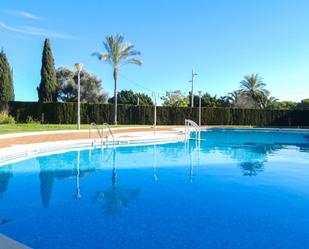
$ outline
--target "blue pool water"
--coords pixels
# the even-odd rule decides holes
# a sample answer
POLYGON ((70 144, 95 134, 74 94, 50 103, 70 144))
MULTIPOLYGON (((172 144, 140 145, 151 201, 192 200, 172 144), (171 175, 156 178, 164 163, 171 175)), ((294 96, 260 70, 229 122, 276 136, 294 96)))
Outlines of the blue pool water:
POLYGON ((91 150, 46 156, 27 160, 0 168, 0 232, 33 248, 72 248, 76 249, 85 248, 131 249, 148 248, 168 249, 179 248, 245 248, 291 248, 295 249, 309 248, 309 132, 286 132, 250 130, 226 130, 214 129, 202 133, 200 143, 193 141, 159 145, 120 147, 115 149, 91 150))

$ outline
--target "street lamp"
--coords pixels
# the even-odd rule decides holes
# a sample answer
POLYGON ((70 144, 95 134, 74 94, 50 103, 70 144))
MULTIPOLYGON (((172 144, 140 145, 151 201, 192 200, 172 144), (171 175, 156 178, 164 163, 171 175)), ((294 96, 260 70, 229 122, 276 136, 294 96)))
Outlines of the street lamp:
POLYGON ((194 82, 195 76, 199 75, 196 73, 195 72, 193 68, 192 73, 191 77, 192 77, 190 81, 188 82, 191 83, 191 108, 195 107, 194 106, 194 82))
POLYGON ((154 135, 156 135, 156 131, 157 117, 157 97, 155 92, 152 93, 154 94, 152 94, 154 98, 155 102, 154 100, 154 126, 153 124, 154 130, 154 135))
POLYGON ((199 97, 199 126, 201 126, 201 105, 202 91, 198 91, 199 97))
POLYGON ((75 65, 77 71, 78 81, 78 98, 77 102, 78 100, 77 116, 77 129, 80 130, 80 74, 82 70, 83 66, 83 64, 77 63, 75 65))

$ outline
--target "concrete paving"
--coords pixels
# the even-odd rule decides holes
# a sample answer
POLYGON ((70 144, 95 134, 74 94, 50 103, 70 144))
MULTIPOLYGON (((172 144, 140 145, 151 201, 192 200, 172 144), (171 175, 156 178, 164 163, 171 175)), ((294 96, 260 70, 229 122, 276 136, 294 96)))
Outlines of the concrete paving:
POLYGON ((31 249, 31 248, 20 243, 2 234, 0 234, 0 249, 31 249))

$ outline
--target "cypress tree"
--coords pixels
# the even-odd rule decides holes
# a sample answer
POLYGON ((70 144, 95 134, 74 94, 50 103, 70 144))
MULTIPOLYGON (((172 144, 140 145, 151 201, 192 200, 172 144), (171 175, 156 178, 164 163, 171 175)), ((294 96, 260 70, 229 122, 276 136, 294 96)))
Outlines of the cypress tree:
POLYGON ((56 102, 57 100, 57 88, 56 73, 54 65, 54 60, 51 49, 50 42, 47 38, 44 43, 44 47, 42 57, 41 79, 40 85, 37 89, 38 93, 38 98, 40 102, 56 102))
POLYGON ((14 100, 14 91, 13 80, 12 71, 9 64, 8 60, 4 51, 2 50, 1 49, 0 56, 0 102, 3 101, 3 102, 12 101, 14 100))

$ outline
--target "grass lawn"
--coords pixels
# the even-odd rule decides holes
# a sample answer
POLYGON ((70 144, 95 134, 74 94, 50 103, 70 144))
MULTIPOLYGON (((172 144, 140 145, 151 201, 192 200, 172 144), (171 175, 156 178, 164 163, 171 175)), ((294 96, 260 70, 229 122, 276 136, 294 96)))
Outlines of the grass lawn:
MULTIPOLYGON (((71 124, 67 125, 65 124, 61 125, 53 124, 42 124, 33 123, 29 124, 14 124, 0 125, 0 134, 18 133, 21 132, 35 132, 42 131, 61 130, 72 130, 76 129, 76 125, 71 124)), ((132 125, 120 125, 114 126, 116 125, 111 125, 112 128, 123 127, 135 127, 132 125)), ((87 125, 81 125, 81 129, 89 129, 89 124, 87 125)), ((102 126, 103 125, 98 126, 101 128, 102 126)))

